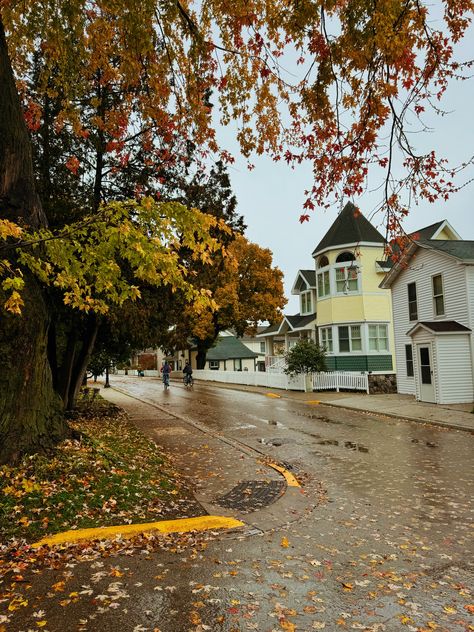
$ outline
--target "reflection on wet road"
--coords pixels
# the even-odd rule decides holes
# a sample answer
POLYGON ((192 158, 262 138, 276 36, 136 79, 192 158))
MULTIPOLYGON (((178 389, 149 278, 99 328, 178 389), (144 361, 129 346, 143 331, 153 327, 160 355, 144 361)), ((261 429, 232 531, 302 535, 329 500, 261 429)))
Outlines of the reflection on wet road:
MULTIPOLYGON (((473 543, 472 534, 474 474, 472 466, 474 435, 309 403, 283 395, 280 399, 266 398, 264 393, 244 392, 196 383, 192 391, 173 381, 167 393, 157 379, 112 377, 112 384, 146 402, 158 404, 145 418, 141 409, 136 412, 142 428, 163 445, 174 450, 185 474, 194 480, 198 493, 212 485, 224 506, 235 507, 240 494, 265 491, 265 480, 275 497, 273 512, 282 507, 277 529, 261 520, 260 533, 194 536, 189 540, 176 542, 160 553, 143 547, 142 553, 50 570, 49 585, 67 582, 66 594, 50 593, 47 610, 40 622, 48 620, 48 632, 146 632, 245 632, 296 632, 362 630, 369 632, 470 632, 474 631, 472 583, 473 543), (287 465, 304 483, 297 492, 310 509, 300 512, 281 497, 281 479, 251 455, 223 449, 235 441, 287 465), (206 427, 207 434, 184 422, 184 418, 206 427), (223 485, 231 478, 241 483, 231 491, 223 485), (163 410, 179 415, 178 419, 166 415, 163 410)), ((35 586, 28 592, 31 604, 34 599, 35 586)), ((253 504, 240 503, 251 513, 253 504)), ((26 616, 26 606, 18 616, 26 616)))
MULTIPOLYGON (((432 426, 381 418, 374 415, 309 404, 289 398, 273 399, 259 393, 238 391, 197 384, 191 393, 176 386, 164 395, 151 380, 148 384, 135 382, 126 384, 127 390, 169 406, 178 414, 197 419, 209 429, 235 439, 293 467, 295 473, 321 482, 327 492, 327 500, 310 516, 291 526, 291 554, 287 560, 278 545, 279 536, 271 535, 239 545, 239 557, 256 564, 264 576, 268 571, 268 557, 277 556, 291 579, 305 574, 314 579, 315 571, 308 557, 318 558, 316 574, 322 574, 326 593, 328 565, 338 570, 340 586, 344 582, 353 587, 320 598, 330 598, 332 610, 344 594, 352 609, 362 599, 374 600, 374 616, 362 618, 361 629, 399 630, 411 625, 413 629, 443 629, 451 631, 467 629, 470 611, 462 608, 472 602, 463 593, 469 583, 472 559, 473 475, 472 462, 474 436, 458 431, 449 431, 432 426), (448 616, 450 606, 458 613, 457 620, 448 616), (385 628, 369 628, 378 622, 384 621, 385 628), (403 606, 414 599, 415 592, 417 605, 403 606)), ((331 630, 350 623, 351 615, 336 624, 321 617, 314 618, 331 630)), ((284 581, 274 591, 293 591, 284 581)), ((312 629, 311 617, 297 629, 312 629)), ((246 581, 250 581, 253 569, 245 568, 246 581)), ((316 588, 322 589, 320 576, 316 588)))

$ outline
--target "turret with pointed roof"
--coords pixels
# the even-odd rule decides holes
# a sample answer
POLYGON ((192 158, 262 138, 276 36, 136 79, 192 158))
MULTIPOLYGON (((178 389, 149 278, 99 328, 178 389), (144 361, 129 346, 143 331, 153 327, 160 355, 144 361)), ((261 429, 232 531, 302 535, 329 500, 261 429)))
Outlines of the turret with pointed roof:
POLYGON ((385 239, 367 219, 362 214, 353 203, 348 202, 312 253, 313 257, 317 256, 326 250, 342 246, 350 246, 360 244, 373 244, 380 245, 385 243, 385 239))

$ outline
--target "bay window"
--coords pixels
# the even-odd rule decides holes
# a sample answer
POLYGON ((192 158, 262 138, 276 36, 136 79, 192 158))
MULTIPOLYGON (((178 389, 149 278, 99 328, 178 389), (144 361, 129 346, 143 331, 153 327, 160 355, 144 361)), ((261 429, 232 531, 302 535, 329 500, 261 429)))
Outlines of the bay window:
POLYGON ((343 352, 362 351, 361 325, 352 325, 348 326, 338 326, 339 352, 343 352))
POLYGON ((330 285, 329 270, 317 273, 317 281, 318 297, 321 298, 330 295, 330 285))
POLYGON ((388 330, 387 325, 369 325, 368 331, 369 351, 388 351, 388 330))
POLYGON ((326 327, 320 329, 320 342, 321 346, 328 352, 332 354, 333 350, 332 327, 326 327))

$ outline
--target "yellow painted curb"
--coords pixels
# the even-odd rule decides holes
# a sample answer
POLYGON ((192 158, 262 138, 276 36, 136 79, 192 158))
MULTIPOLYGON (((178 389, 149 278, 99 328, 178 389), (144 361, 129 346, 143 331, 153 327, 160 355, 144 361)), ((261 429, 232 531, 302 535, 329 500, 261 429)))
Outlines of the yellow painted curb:
POLYGON ((288 470, 283 467, 272 462, 267 461, 266 464, 270 467, 276 470, 281 473, 284 477, 289 487, 300 487, 300 485, 296 479, 288 470))
POLYGON ((266 396, 272 398, 281 398, 281 395, 276 394, 272 393, 266 393, 266 396))
POLYGON ((44 538, 38 542, 31 544, 32 548, 36 548, 44 545, 55 545, 68 543, 72 543, 83 540, 93 540, 105 538, 110 538, 119 535, 126 537, 131 537, 140 533, 156 531, 163 533, 183 533, 193 531, 200 531, 217 529, 234 528, 244 526, 243 522, 230 517, 206 515, 207 516, 138 524, 71 530, 44 538))
POLYGON ((309 400, 304 403, 311 404, 317 405, 321 403, 319 400, 309 400))

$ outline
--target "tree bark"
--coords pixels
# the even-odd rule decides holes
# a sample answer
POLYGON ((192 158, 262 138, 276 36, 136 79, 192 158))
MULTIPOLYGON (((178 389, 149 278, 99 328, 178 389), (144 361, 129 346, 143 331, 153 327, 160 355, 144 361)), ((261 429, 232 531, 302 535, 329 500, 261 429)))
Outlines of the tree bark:
MULTIPOLYGON (((61 413, 60 399, 53 389, 51 371, 47 356, 49 319, 48 312, 39 284, 33 276, 25 272, 24 304, 22 316, 2 313, 0 319, 0 354, 3 369, 0 373, 0 463, 13 462, 24 453, 48 448, 67 434, 67 427, 61 413)), ((33 170, 31 145, 13 75, 3 25, 0 17, 0 208, 1 218, 32 227, 47 226, 47 221, 36 192, 33 170)), ((6 299, 0 291, 0 309, 6 299)), ((14 264, 14 253, 9 255, 14 264)))
POLYGON ((96 340, 99 327, 99 320, 95 314, 91 314, 88 319, 85 335, 83 337, 81 348, 77 355, 77 359, 74 366, 65 403, 65 410, 71 410, 74 406, 88 366, 96 340))

